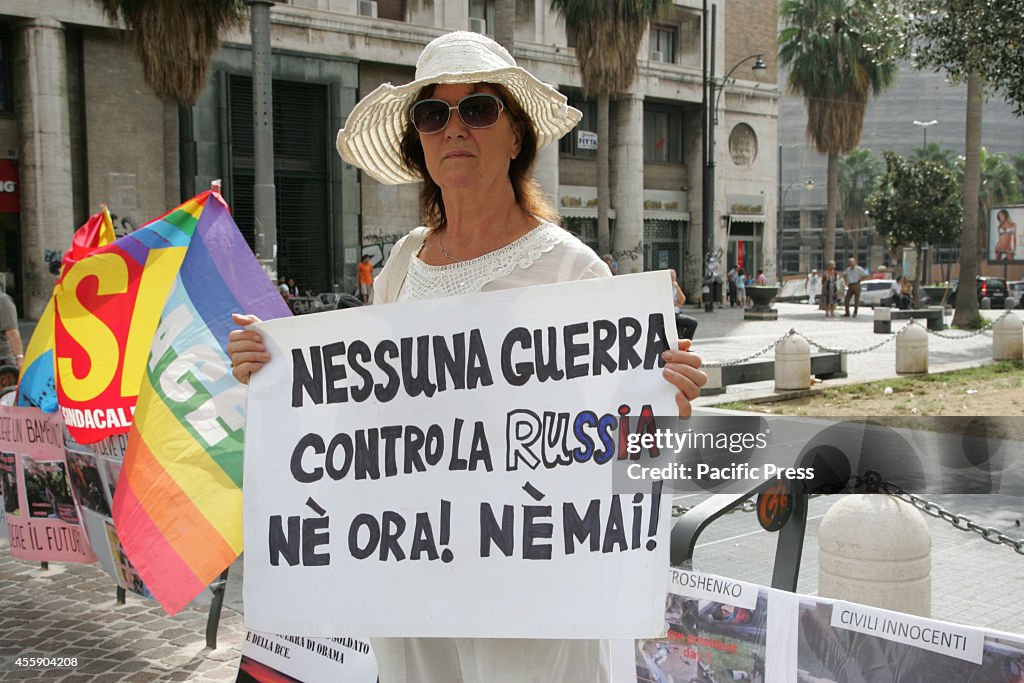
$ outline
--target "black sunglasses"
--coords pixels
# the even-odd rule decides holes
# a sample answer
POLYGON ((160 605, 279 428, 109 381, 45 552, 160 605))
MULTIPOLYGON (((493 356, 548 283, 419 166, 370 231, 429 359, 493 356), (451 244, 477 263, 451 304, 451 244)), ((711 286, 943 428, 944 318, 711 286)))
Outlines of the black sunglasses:
POLYGON ((478 93, 465 96, 454 106, 450 106, 446 101, 438 99, 427 99, 416 102, 410 109, 410 120, 420 134, 432 134, 442 131, 448 124, 452 110, 457 110, 462 121, 467 127, 480 129, 490 127, 496 124, 504 105, 497 96, 486 93, 478 93))

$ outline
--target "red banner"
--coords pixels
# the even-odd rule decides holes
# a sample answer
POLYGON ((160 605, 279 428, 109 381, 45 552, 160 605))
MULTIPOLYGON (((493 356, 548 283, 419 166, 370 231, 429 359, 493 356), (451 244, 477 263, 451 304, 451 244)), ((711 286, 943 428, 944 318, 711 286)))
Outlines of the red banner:
POLYGON ((0 162, 0 213, 20 213, 20 202, 18 168, 16 160, 2 159, 0 162))

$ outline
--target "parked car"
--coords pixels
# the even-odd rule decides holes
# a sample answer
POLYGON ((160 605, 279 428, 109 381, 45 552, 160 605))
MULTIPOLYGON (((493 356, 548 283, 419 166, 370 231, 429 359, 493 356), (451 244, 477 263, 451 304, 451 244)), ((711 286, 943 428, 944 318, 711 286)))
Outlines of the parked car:
MULTIPOLYGON (((976 294, 980 305, 983 298, 989 298, 992 309, 1001 309, 1005 307, 1006 301, 1008 295, 1006 282, 1003 278, 984 276, 978 276, 976 284, 976 294)), ((948 304, 955 307, 958 290, 960 282, 957 282, 950 293, 948 299, 948 304)))
POLYGON ((1016 308, 1024 308, 1024 281, 1015 281, 1007 283, 1008 296, 1016 302, 1016 308))
POLYGON ((891 289, 894 281, 891 279, 874 279, 861 281, 861 305, 866 307, 887 306, 891 304, 891 289))

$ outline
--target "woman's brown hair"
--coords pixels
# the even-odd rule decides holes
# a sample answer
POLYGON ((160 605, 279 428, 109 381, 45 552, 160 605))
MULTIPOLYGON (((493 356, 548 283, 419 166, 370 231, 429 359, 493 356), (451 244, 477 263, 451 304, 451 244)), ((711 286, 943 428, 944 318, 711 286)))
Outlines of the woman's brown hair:
MULTIPOLYGON (((542 220, 558 223, 560 219, 556 210, 532 175, 532 167, 537 155, 537 136, 532 122, 519 104, 503 86, 496 84, 486 84, 494 89, 503 103, 511 124, 517 129, 520 137, 520 153, 510 162, 509 176, 514 191, 516 203, 528 213, 542 220)), ((433 180, 429 174, 419 136, 411 121, 407 121, 401 143, 402 160, 410 170, 423 178, 423 187, 420 197, 422 214, 425 225, 435 230, 444 230, 447 224, 441 188, 433 180)), ((419 94, 417 101, 432 96, 434 86, 427 86, 419 94)))

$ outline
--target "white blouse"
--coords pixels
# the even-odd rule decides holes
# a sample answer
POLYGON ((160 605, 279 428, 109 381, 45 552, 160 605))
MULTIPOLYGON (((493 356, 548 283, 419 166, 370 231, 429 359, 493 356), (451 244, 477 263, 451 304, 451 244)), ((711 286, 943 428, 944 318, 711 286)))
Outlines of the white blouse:
MULTIPOLYGON (((554 640, 455 638, 371 638, 377 656, 381 683, 609 683, 611 676, 610 652, 607 640, 554 640)), ((413 255, 404 274, 389 260, 374 282, 374 304, 390 303, 391 278, 404 278, 397 301, 410 301, 477 292, 612 276, 607 266, 594 251, 569 232, 552 223, 544 222, 530 232, 506 246, 477 258, 439 266, 428 265, 413 255)), ((407 236, 393 246, 392 254, 400 253, 407 236)))
MULTIPOLYGON (((607 266, 594 251, 569 232, 551 222, 543 222, 537 227, 508 245, 476 258, 439 266, 428 265, 415 256, 410 260, 397 301, 409 301, 485 291, 493 291, 528 286, 610 276, 607 266)), ((390 279, 404 276, 392 271, 390 260, 384 267, 375 282, 374 303, 390 303, 387 297, 390 279)), ((392 253, 399 253, 407 236, 393 246, 392 253)))

